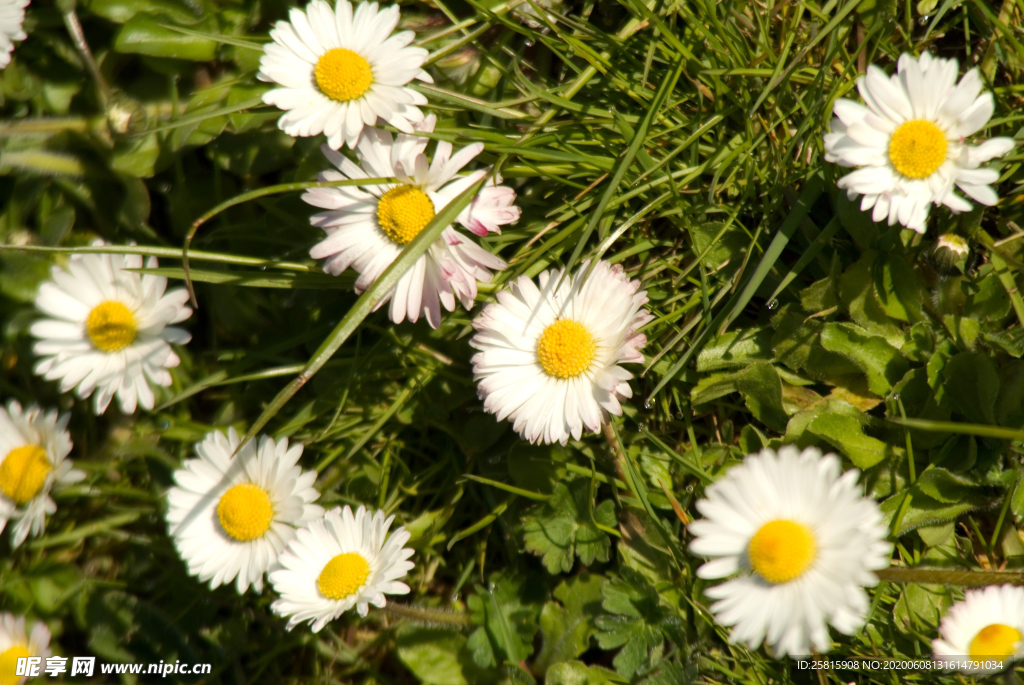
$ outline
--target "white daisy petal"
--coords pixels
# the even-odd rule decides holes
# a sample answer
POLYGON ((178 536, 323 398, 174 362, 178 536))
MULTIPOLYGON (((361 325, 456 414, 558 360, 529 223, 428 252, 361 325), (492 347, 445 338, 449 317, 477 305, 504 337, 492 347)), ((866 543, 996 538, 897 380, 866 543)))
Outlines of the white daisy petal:
POLYGON ((431 77, 421 68, 429 53, 423 48, 409 46, 415 36, 410 30, 392 35, 399 20, 399 7, 393 6, 379 10, 377 3, 361 3, 354 13, 350 0, 339 0, 334 8, 323 0, 312 0, 304 10, 292 9, 289 21, 279 21, 270 34, 274 42, 266 47, 260 63, 259 79, 282 86, 264 93, 263 101, 287 111, 279 120, 279 127, 291 136, 312 136, 324 134, 331 148, 338 149, 345 144, 356 147, 366 127, 374 125, 380 119, 402 130, 409 130, 409 121, 422 121, 424 117, 416 105, 426 103, 425 98, 405 86, 414 79, 431 82, 431 77))
MULTIPOLYGON (((476 145, 452 155, 451 144, 438 145, 439 155, 432 166, 425 152, 429 139, 419 135, 400 134, 395 138, 385 130, 367 129, 356 147, 358 166, 325 147, 324 152, 342 173, 331 170, 320 173, 320 180, 342 180, 348 178, 396 177, 402 182, 396 185, 368 186, 364 189, 344 188, 312 189, 302 196, 307 203, 329 210, 311 216, 311 224, 323 228, 328 236, 309 251, 313 259, 326 259, 324 271, 336 275, 351 267, 360 274, 355 289, 361 293, 397 258, 403 247, 417 235, 438 212, 462 191, 488 172, 482 170, 459 177, 455 174, 480 151, 476 145)), ((503 270, 507 264, 452 228, 446 228, 437 240, 380 303, 389 303, 389 317, 396 323, 426 318, 431 327, 439 327, 441 306, 453 312, 457 299, 469 310, 477 296, 477 281, 490 282, 493 270, 503 270)), ((514 206, 515 192, 491 180, 456 220, 478 235, 500 232, 500 226, 519 220, 520 210, 514 206)), ((414 125, 416 132, 432 133, 436 118, 432 115, 414 125)))
POLYGON ((1024 588, 1008 585, 966 591, 963 601, 953 605, 942 620, 939 629, 939 638, 933 641, 932 646, 936 666, 957 669, 969 674, 995 673, 1003 670, 1011 663, 1024 657, 1024 588), (983 666, 979 668, 965 667, 972 663, 983 666))
POLYGON ((477 332, 469 343, 479 351, 472 359, 475 380, 486 411, 513 422, 514 429, 531 442, 566 444, 570 436, 578 440, 584 429, 597 432, 610 413, 621 414, 619 400, 629 396, 628 373, 618 364, 644 362, 640 351, 647 339, 635 331, 653 318, 644 308, 647 298, 638 281, 630 281, 620 266, 598 261, 589 277, 585 278, 590 265, 585 261, 571 279, 558 269, 539 274, 539 286, 523 275, 507 289, 498 293, 498 302, 487 306, 472 324, 477 332))
POLYGON ((313 485, 316 472, 304 471, 296 463, 302 451, 301 445, 289 445, 286 438, 276 442, 267 435, 248 443, 240 451, 238 433, 232 427, 226 435, 218 431, 210 434, 194 447, 198 458, 187 460, 174 475, 176 485, 168 491, 167 523, 176 547, 193 575, 215 587, 235 581, 237 591, 242 594, 252 585, 257 592, 262 591, 264 574, 277 559, 283 546, 294 537, 296 529, 323 515, 323 508, 313 503, 320 495, 313 485))
POLYGON ((26 617, 15 617, 12 613, 0 613, 0 683, 10 683, 20 685, 26 681, 26 677, 17 675, 17 660, 22 657, 40 657, 44 665, 52 653, 49 647, 51 635, 45 624, 37 621, 33 626, 29 634, 26 630, 26 617))
MULTIPOLYGON (((167 328, 168 324, 184 321, 191 315, 191 309, 185 306, 188 297, 183 288, 165 293, 167 279, 142 276, 124 269, 142 267, 142 258, 127 260, 118 255, 74 254, 65 268, 53 267, 53 282, 43 284, 36 299, 36 307, 53 318, 39 320, 29 329, 37 341, 32 349, 41 358, 35 370, 49 380, 60 380, 62 393, 73 389, 80 398, 92 397, 96 413, 103 413, 115 395, 123 412, 132 414, 139 403, 149 410, 155 405, 150 383, 167 387, 172 381, 166 370, 179 364, 169 344, 184 344, 190 341, 191 335, 181 328, 167 328), (88 302, 88 306, 68 306, 75 300, 88 302)), ((150 269, 158 265, 155 258, 146 263, 150 269)), ((95 241, 93 245, 102 246, 104 241, 95 241)))
POLYGON ((272 610, 280 616, 289 618, 287 630, 308 621, 313 632, 318 632, 328 623, 353 608, 362 616, 367 615, 369 604, 383 608, 387 603, 384 594, 408 594, 409 586, 397 581, 413 569, 413 563, 407 560, 414 552, 401 547, 409 540, 409 534, 401 527, 387 535, 394 517, 386 517, 381 510, 372 515, 362 505, 354 514, 349 506, 334 509, 300 529, 279 558, 279 565, 269 574, 269 578, 280 598, 272 604, 272 610))
POLYGON ((729 639, 756 648, 767 641, 776 657, 810 655, 812 650, 827 652, 830 644, 826 622, 845 634, 856 632, 864 622, 868 602, 862 585, 878 582, 872 571, 887 567, 893 547, 884 541, 887 534, 877 503, 863 496, 856 484, 856 470, 840 476, 841 464, 835 455, 823 455, 816 447, 801 451, 786 445, 777 452, 767 449, 749 456, 706 490, 704 498, 695 504, 704 518, 690 523, 690 553, 712 558, 697 570, 698 577, 712 579, 736 576, 705 591, 716 602, 710 607, 718 623, 734 628, 729 639))
POLYGON ((860 209, 872 212, 872 220, 900 224, 924 234, 931 205, 945 205, 954 212, 967 211, 973 205, 953 192, 954 183, 969 197, 982 204, 995 205, 999 196, 991 186, 999 177, 995 171, 978 169, 979 165, 1008 153, 1015 145, 1010 138, 996 138, 976 146, 966 144, 964 139, 986 127, 994 112, 992 93, 983 92, 979 70, 971 69, 956 83, 958 63, 924 53, 919 59, 905 53, 899 58, 896 75, 889 77, 873 64, 857 84, 866 106, 842 98, 835 102, 831 132, 824 135, 825 160, 855 170, 842 177, 837 184, 852 199, 864 195, 860 209))
POLYGON ((72 469, 72 461, 66 458, 72 449, 72 442, 66 428, 70 415, 59 415, 55 409, 44 414, 38 406, 31 406, 23 410, 18 402, 12 400, 4 407, 0 407, 0 532, 12 521, 12 546, 17 547, 30 536, 37 537, 44 532, 47 515, 56 512, 56 505, 50 497, 51 491, 86 478, 84 472, 72 469))
POLYGON ((10 62, 14 45, 13 41, 22 41, 27 37, 23 29, 23 25, 25 17, 25 10, 29 4, 29 0, 3 0, 0 4, 0 69, 5 68, 10 62))

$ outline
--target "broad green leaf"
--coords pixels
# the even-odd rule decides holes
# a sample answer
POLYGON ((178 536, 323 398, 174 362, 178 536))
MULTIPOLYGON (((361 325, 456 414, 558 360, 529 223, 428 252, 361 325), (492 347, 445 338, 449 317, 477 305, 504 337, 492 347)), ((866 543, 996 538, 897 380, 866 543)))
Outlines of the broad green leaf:
POLYGON ((702 264, 708 269, 717 269, 727 262, 737 263, 750 246, 750 239, 740 227, 734 224, 727 226, 725 222, 697 223, 690 227, 689 231, 693 244, 693 253, 698 256, 703 255, 702 264))
POLYGON ((995 424, 995 405, 1000 389, 1000 374, 994 362, 988 357, 975 352, 964 352, 950 359, 943 369, 943 385, 955 408, 972 423, 995 424))
POLYGON ((814 313, 830 309, 839 305, 839 292, 838 287, 841 268, 841 260, 838 252, 834 252, 831 260, 829 274, 824 278, 815 282, 800 292, 801 307, 808 313, 814 313))
POLYGON ((696 365, 698 372, 703 372, 736 366, 743 366, 758 361, 770 361, 773 357, 771 346, 772 331, 764 326, 728 332, 706 344, 697 357, 696 365))
MULTIPOLYGON (((134 15, 117 31, 113 46, 117 52, 138 54, 203 62, 212 60, 216 56, 217 43, 211 40, 183 34, 164 27, 168 20, 157 15, 142 12, 134 15)), ((195 29, 210 32, 216 31, 216 20, 211 17, 193 25, 195 29)))
POLYGON ((873 250, 867 250, 858 261, 847 269, 840 277, 839 293, 842 306, 846 308, 855 322, 872 333, 883 336, 890 345, 899 348, 903 345, 904 336, 901 330, 884 311, 879 304, 875 294, 873 273, 875 261, 879 258, 879 254, 873 250))
POLYGON ((820 345, 820 333, 824 325, 820 320, 814 319, 809 320, 788 302, 770 322, 775 330, 772 340, 772 349, 776 359, 794 371, 802 371, 814 379, 828 383, 835 383, 839 378, 853 374, 859 373, 859 368, 843 357, 828 351, 820 345))
POLYGON ((875 295, 882 309, 890 316, 897 319, 914 323, 921 320, 922 294, 913 270, 901 254, 890 253, 876 260, 873 267, 875 295))
POLYGON ((772 365, 765 362, 756 362, 741 371, 729 374, 713 374, 701 379, 691 392, 691 402, 695 405, 706 403, 733 392, 741 392, 745 402, 755 417, 774 430, 783 431, 788 420, 783 404, 781 379, 772 365))
POLYGON ((602 590, 603 576, 584 574, 565 580, 552 593, 558 601, 545 603, 540 616, 540 626, 542 634, 542 647, 533 665, 535 671, 541 676, 553 664, 573 660, 586 651, 590 645, 590 638, 598 631, 594 621, 602 612, 601 606, 603 599, 602 590))
POLYGON ((943 468, 932 467, 923 472, 913 486, 936 501, 948 504, 964 500, 976 493, 980 485, 970 479, 954 474, 943 468))
POLYGON ((1011 302, 1006 290, 995 273, 991 273, 975 282, 978 290, 968 295, 963 306, 963 316, 973 318, 979 321, 1000 321, 1010 314, 1011 302))
POLYGON ((853 324, 839 323, 829 323, 824 326, 821 335, 821 344, 827 350, 843 356, 859 367, 867 377, 869 389, 874 393, 881 396, 886 395, 895 383, 901 379, 909 369, 909 364, 903 356, 883 338, 853 324))
POLYGON ((894 623, 901 632, 911 635, 933 633, 953 601, 949 588, 939 585, 923 585, 909 582, 904 588, 893 610, 894 623))
POLYGON ((483 671, 472 660, 466 644, 467 640, 464 636, 449 629, 444 629, 421 627, 412 627, 401 630, 396 639, 396 653, 404 665, 425 685, 474 685, 486 678, 494 678, 496 674, 483 671))
POLYGON ((1024 361, 1014 361, 999 370, 1001 380, 999 394, 995 408, 997 421, 999 425, 1013 428, 1024 429, 1024 361))
POLYGON ((590 483, 586 478, 575 478, 568 483, 560 482, 556 484, 550 500, 529 510, 523 517, 526 549, 542 557, 542 561, 550 574, 571 571, 574 557, 578 556, 584 564, 591 564, 594 560, 607 561, 610 547, 608 536, 596 526, 595 522, 607 527, 616 526, 614 502, 608 500, 595 508, 591 500, 590 483))
POLYGON ((882 441, 864 434, 861 420, 845 415, 827 413, 817 416, 807 427, 808 431, 830 443, 853 462, 858 468, 867 469, 894 453, 893 448, 882 441))
POLYGON ((538 617, 547 593, 543 584, 537 576, 504 571, 490 577, 489 591, 479 586, 477 592, 467 597, 467 605, 472 617, 473 623, 479 626, 470 637, 467 646, 473 655, 474 662, 483 668, 508 661, 516 663, 529 657, 533 650, 532 643, 538 629, 538 617))
POLYGON ((597 665, 590 666, 578 661, 558 663, 548 670, 544 681, 545 685, 612 685, 629 682, 622 678, 614 672, 597 665))
MULTIPOLYGON (((912 488, 912 503, 903 518, 897 535, 902 536, 922 526, 932 526, 949 522, 968 512, 990 506, 992 501, 980 494, 972 494, 966 499, 952 503, 941 503, 927 496, 919 490, 912 488)), ((880 508, 889 526, 903 502, 906 489, 896 493, 881 503, 880 508)))

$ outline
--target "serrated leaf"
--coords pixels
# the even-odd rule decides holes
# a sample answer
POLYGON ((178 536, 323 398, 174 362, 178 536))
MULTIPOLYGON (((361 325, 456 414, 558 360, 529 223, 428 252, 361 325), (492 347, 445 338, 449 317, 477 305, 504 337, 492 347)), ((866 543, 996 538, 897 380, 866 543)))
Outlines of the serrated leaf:
POLYGON ((596 527, 595 522, 608 527, 616 526, 614 505, 609 499, 593 510, 593 521, 591 517, 590 482, 584 478, 575 478, 567 484, 563 482, 556 484, 549 501, 532 509, 524 515, 524 537, 527 550, 542 557, 542 561, 550 574, 571 571, 574 556, 579 556, 582 562, 590 565, 594 560, 607 561, 610 547, 610 541, 607 534, 596 527))
POLYGON ((554 664, 575 659, 589 648, 590 638, 598 631, 594 621, 602 612, 602 586, 605 578, 597 575, 584 574, 566 580, 554 590, 553 595, 560 603, 548 602, 542 610, 540 618, 542 637, 542 647, 533 665, 536 672, 541 675, 554 664))

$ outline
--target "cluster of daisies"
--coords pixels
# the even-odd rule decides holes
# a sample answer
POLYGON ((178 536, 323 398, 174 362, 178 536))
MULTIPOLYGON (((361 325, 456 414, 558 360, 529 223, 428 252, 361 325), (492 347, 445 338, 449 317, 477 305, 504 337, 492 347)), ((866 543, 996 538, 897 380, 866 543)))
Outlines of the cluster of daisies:
MULTIPOLYGON (((274 27, 257 78, 276 84, 262 99, 284 111, 278 126, 292 136, 325 136, 324 155, 333 166, 318 179, 361 184, 310 189, 302 199, 321 210, 310 218, 327 236, 309 252, 333 275, 355 268, 357 293, 366 290, 445 207, 473 186, 480 190, 382 300, 392 320, 441 325, 442 309, 473 308, 479 287, 508 265, 467 236, 485 237, 520 219, 514 191, 491 169, 463 170, 485 150, 480 142, 456 150, 420 108, 428 102, 412 81, 432 82, 411 31, 397 32, 399 8, 314 0, 274 27)), ((779 657, 830 649, 829 625, 849 636, 869 620, 867 593, 893 552, 878 505, 859 491, 855 470, 843 474, 837 456, 786 447, 751 456, 710 487, 695 507, 706 517, 690 525, 692 554, 712 558, 697 571, 702 579, 728 579, 707 590, 717 622, 732 629, 731 639, 755 647, 765 644, 779 657)), ((401 580, 413 566, 410 534, 379 510, 319 507, 315 473, 299 466, 303 446, 265 436, 243 445, 234 430, 208 434, 178 472, 168 496, 167 527, 191 573, 214 588, 233 583, 239 593, 263 590, 265 576, 279 597, 271 606, 292 627, 308 621, 315 632, 352 607, 361 615, 386 603, 385 595, 410 592, 401 580)), ((532 443, 563 443, 599 429, 632 393, 625 364, 643 362, 644 326, 652 320, 645 291, 619 265, 584 262, 574 274, 552 268, 535 279, 521 275, 474 319, 472 367, 484 408, 532 443)), ((944 205, 956 213, 972 206, 955 188, 979 204, 996 204, 998 172, 980 166, 1014 148, 1011 139, 997 138, 972 146, 965 140, 986 126, 995 108, 976 68, 957 81, 958 63, 924 54, 918 59, 903 54, 891 78, 874 66, 856 83, 865 104, 841 98, 825 142, 826 160, 857 169, 837 181, 874 219, 924 232, 931 205, 944 205)), ((123 413, 155 407, 154 387, 169 387, 179 359, 173 348, 192 339, 180 325, 191 316, 184 289, 167 290, 166 278, 138 274, 144 260, 96 242, 95 253, 73 255, 40 289, 35 305, 45 315, 32 326, 37 373, 104 412, 115 398, 123 413)), ((0 412, 0 530, 12 521, 12 545, 41 534, 56 507, 49 494, 86 477, 72 466, 68 416, 11 401, 0 412)), ((932 648, 937 657, 967 656, 1008 661, 1024 655, 1024 590, 1006 586, 971 592, 948 612, 932 648)), ((39 624, 27 637, 23 619, 0 616, 0 679, 19 656, 46 654, 50 634, 39 624)), ((13 40, 20 40, 26 0, 0 5, 0 55, 7 64, 13 40)))

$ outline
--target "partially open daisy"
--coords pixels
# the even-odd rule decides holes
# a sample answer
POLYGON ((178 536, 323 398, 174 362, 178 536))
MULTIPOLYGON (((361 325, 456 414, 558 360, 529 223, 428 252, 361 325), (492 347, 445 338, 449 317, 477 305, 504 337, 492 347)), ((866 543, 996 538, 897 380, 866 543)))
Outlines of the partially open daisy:
POLYGON ((273 603, 272 610, 280 616, 289 617, 288 630, 305 621, 311 622, 313 632, 318 632, 329 622, 354 607, 362 617, 367 615, 369 604, 383 608, 386 604, 385 594, 407 594, 411 588, 399 581, 415 566, 409 559, 415 552, 404 547, 411 534, 401 527, 387 535, 395 516, 386 517, 381 510, 372 515, 362 505, 353 513, 349 506, 335 509, 301 529, 278 560, 278 567, 268 575, 275 591, 282 597, 273 603))
POLYGON ((414 79, 432 84, 432 78, 421 67, 428 55, 427 49, 409 46, 416 36, 411 30, 392 34, 401 16, 397 5, 379 11, 377 2, 362 2, 354 11, 348 0, 337 0, 335 10, 324 0, 312 0, 305 10, 291 9, 289 22, 279 21, 270 34, 274 42, 266 47, 260 63, 259 79, 276 83, 282 86, 264 93, 262 101, 288 111, 279 119, 279 127, 291 136, 313 136, 324 132, 331 147, 338 150, 344 143, 354 148, 365 126, 374 126, 379 118, 402 131, 411 132, 411 123, 423 121, 424 116, 418 105, 427 104, 426 98, 405 85, 414 79))
MULTIPOLYGON (((49 380, 59 380, 62 393, 74 389, 80 398, 92 397, 96 414, 103 413, 116 393, 122 412, 133 413, 138 405, 151 410, 154 405, 154 395, 149 383, 167 387, 173 382, 168 370, 181 362, 169 345, 189 343, 191 335, 183 329, 171 326, 188 318, 192 310, 184 305, 189 296, 183 288, 166 292, 166 277, 139 274, 125 270, 141 268, 144 260, 138 255, 74 254, 65 268, 53 267, 52 280, 43 284, 36 299, 36 307, 50 317, 32 324, 31 334, 40 340, 32 348, 41 358, 34 371, 49 380)), ((146 268, 157 267, 157 258, 146 260, 146 268)))
POLYGON ((1012 662, 1024 657, 1024 588, 1008 585, 966 591, 962 602, 954 604, 943 619, 939 629, 940 638, 933 641, 932 646, 937 665, 943 665, 969 673, 991 673, 1001 671, 1012 662), (992 668, 963 668, 973 662, 991 665, 999 664, 992 668))
POLYGON ((257 592, 262 591, 264 574, 295 534, 295 529, 323 515, 322 507, 312 503, 320 496, 313 484, 317 476, 316 471, 304 471, 297 463, 302 453, 302 445, 289 445, 287 439, 276 441, 267 436, 251 441, 235 454, 240 442, 236 431, 232 427, 226 435, 219 431, 211 433, 194 447, 199 458, 189 460, 173 475, 177 484, 168 493, 167 521, 177 549, 189 567, 189 572, 204 582, 210 579, 212 589, 235 580, 237 591, 244 594, 251 584, 257 592))
POLYGON ((29 4, 29 0, 0 0, 0 69, 5 68, 10 62, 14 45, 13 41, 23 40, 27 37, 22 28, 25 17, 25 10, 29 4))
POLYGON ((973 147, 964 140, 984 128, 995 110, 991 93, 981 92, 983 84, 978 68, 971 69, 957 84, 958 61, 936 58, 925 52, 918 60, 905 53, 898 60, 897 74, 890 77, 873 64, 857 84, 866 105, 842 98, 835 103, 831 133, 825 135, 825 159, 845 167, 861 167, 840 179, 838 185, 853 199, 862 194, 861 210, 872 210, 872 220, 901 224, 923 234, 931 205, 945 205, 955 212, 971 210, 972 204, 954 192, 954 186, 982 205, 995 205, 999 198, 991 186, 1000 176, 996 170, 979 168, 984 163, 1009 152, 1015 145, 1011 138, 995 138, 973 147))
POLYGON ((49 647, 51 635, 46 625, 41 622, 35 622, 30 634, 26 634, 24 617, 16 617, 9 613, 1 613, 0 618, 0 685, 21 685, 27 678, 16 674, 18 658, 39 657, 44 660, 51 655, 49 647))
POLYGON ((12 530, 12 547, 18 547, 30 535, 37 537, 44 531, 47 516, 56 512, 56 505, 50 496, 51 490, 83 480, 86 474, 72 468, 72 462, 66 458, 73 446, 66 428, 70 415, 59 416, 55 409, 43 414, 39 407, 33 405, 24 411, 18 402, 11 400, 5 407, 0 407, 0 532, 12 520, 16 521, 12 530))
POLYGON ((584 429, 597 432, 609 414, 622 415, 620 400, 633 396, 628 381, 633 375, 621 367, 622 363, 643 363, 644 357, 639 351, 646 343, 646 336, 635 331, 654 317, 643 308, 648 300, 638 281, 629 281, 621 266, 599 261, 589 278, 585 278, 589 263, 583 263, 573 278, 563 277, 562 270, 550 270, 539 275, 539 286, 525 275, 497 295, 498 302, 487 306, 472 324, 477 331, 470 344, 479 351, 472 359, 474 375, 485 410, 496 415, 498 419, 512 418, 516 432, 531 442, 566 444, 570 436, 579 440, 584 429))
POLYGON ((856 469, 841 475, 840 459, 811 447, 801 452, 789 445, 776 452, 766 449, 749 457, 708 488, 696 507, 706 518, 690 523, 689 530, 695 537, 689 551, 714 559, 698 568, 697 576, 709 579, 735 577, 706 591, 707 596, 717 600, 710 608, 719 624, 734 627, 729 640, 756 648, 766 641, 777 657, 810 655, 811 646, 819 652, 827 652, 831 644, 826 622, 844 634, 852 634, 865 623, 869 601, 863 587, 877 584, 875 571, 889 566, 892 545, 884 541, 887 534, 878 505, 859 492, 856 469))
MULTIPOLYGON (((394 140, 389 132, 368 129, 356 149, 360 166, 327 147, 322 148, 329 160, 342 171, 327 170, 318 176, 321 181, 369 178, 397 177, 399 184, 310 189, 302 197, 307 203, 330 211, 315 214, 310 220, 328 235, 309 252, 314 259, 326 258, 323 270, 336 276, 351 266, 360 273, 355 286, 360 293, 372 284, 434 217, 458 195, 490 172, 482 169, 458 178, 457 173, 484 149, 479 142, 455 152, 450 142, 438 141, 432 164, 424 153, 428 138, 401 134, 394 140)), ((449 226, 380 304, 390 300, 390 319, 398 324, 407 318, 415 323, 422 313, 433 328, 440 326, 440 306, 453 312, 457 297, 466 309, 471 308, 477 295, 477 281, 489 282, 492 269, 503 270, 507 264, 449 226)), ((500 226, 518 220, 521 210, 513 204, 516 194, 493 177, 455 221, 479 236, 500 232, 500 226)), ((432 115, 416 129, 432 133, 436 118, 432 115)))

